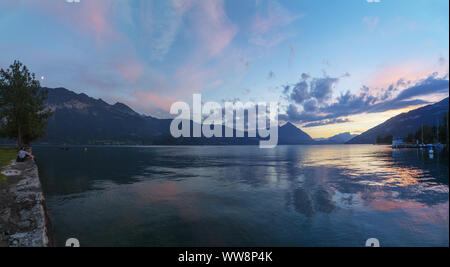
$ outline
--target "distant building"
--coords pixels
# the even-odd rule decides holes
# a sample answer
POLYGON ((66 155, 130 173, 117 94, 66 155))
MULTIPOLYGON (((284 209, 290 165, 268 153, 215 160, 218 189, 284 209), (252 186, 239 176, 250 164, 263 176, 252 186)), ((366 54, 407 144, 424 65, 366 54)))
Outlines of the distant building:
POLYGON ((403 145, 404 143, 403 139, 401 138, 394 138, 392 142, 392 147, 394 148, 398 148, 398 147, 403 145))

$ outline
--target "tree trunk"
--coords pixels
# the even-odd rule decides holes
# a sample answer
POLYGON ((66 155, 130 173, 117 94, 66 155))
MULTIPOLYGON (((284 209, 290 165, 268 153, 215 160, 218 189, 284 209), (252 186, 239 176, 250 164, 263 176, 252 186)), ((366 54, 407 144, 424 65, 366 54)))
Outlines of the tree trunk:
POLYGON ((20 125, 18 128, 18 147, 20 148, 23 144, 22 133, 20 125))

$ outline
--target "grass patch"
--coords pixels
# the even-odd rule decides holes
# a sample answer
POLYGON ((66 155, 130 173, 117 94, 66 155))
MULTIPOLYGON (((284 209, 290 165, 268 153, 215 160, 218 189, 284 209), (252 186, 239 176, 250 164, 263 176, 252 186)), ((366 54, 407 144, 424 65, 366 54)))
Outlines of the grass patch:
MULTIPOLYGON (((0 148, 0 169, 10 164, 13 159, 16 158, 17 154, 17 150, 15 148, 1 147, 0 148)), ((2 174, 0 174, 0 184, 4 183, 6 180, 6 176, 2 174)))
POLYGON ((9 165, 14 158, 16 158, 17 154, 17 150, 14 148, 4 147, 0 147, 0 168, 2 168, 5 166, 9 165))

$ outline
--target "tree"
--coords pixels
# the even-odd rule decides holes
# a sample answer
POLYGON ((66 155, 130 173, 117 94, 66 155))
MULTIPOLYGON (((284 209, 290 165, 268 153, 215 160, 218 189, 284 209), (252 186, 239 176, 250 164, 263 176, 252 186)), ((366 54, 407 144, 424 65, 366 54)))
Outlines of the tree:
POLYGON ((379 144, 392 144, 393 138, 392 134, 387 136, 383 137, 378 136, 376 141, 378 145, 379 144))
POLYGON ((415 143, 415 139, 416 141, 414 134, 410 133, 409 133, 405 139, 404 137, 404 141, 407 143, 415 143))
POLYGON ((439 141, 442 143, 448 144, 448 113, 447 111, 444 115, 443 121, 443 125, 440 125, 439 128, 439 141))
POLYGON ((436 143, 437 141, 437 137, 436 132, 437 134, 437 128, 436 126, 432 126, 424 125, 418 129, 415 135, 415 138, 421 143, 429 144, 430 143, 436 143), (422 135, 422 131, 423 129, 423 133, 422 135), (422 139, 423 137, 423 141, 422 139))
POLYGON ((42 89, 38 80, 35 79, 35 74, 30 74, 29 69, 17 60, 5 70, 0 68, 0 136, 13 139, 17 138, 18 145, 28 144, 37 139, 45 136, 46 132, 47 119, 53 114, 45 105, 44 102, 47 98, 47 90, 42 89))

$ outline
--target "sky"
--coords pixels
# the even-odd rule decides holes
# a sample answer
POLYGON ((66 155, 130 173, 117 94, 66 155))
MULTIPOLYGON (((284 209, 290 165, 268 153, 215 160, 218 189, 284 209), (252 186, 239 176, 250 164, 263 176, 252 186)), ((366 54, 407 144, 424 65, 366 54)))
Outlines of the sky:
POLYGON ((6 68, 15 60, 20 60, 41 78, 41 85, 48 87, 64 87, 70 90, 104 100, 109 103, 122 102, 141 113, 161 118, 167 117, 171 104, 177 101, 192 101, 193 93, 201 93, 203 101, 279 101, 280 120, 293 122, 314 138, 329 137, 342 132, 361 133, 400 113, 441 100, 449 95, 449 2, 445 0, 307 0, 128 0, 81 0, 77 2, 62 0, 0 0, 0 68, 6 68))

